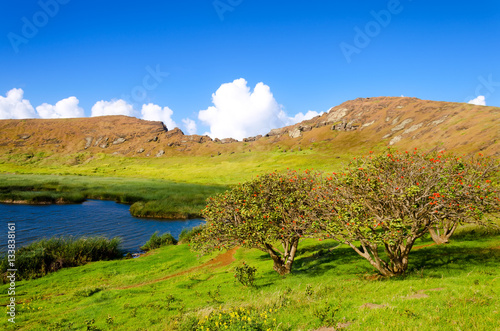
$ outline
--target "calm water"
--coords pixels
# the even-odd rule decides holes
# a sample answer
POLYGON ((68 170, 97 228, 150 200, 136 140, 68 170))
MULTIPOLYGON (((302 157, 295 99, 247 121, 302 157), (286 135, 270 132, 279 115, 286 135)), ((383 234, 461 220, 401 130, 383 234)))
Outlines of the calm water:
POLYGON ((7 222, 16 222, 16 241, 18 248, 38 239, 64 235, 81 236, 99 235, 110 238, 118 236, 122 238, 122 248, 130 252, 137 252, 142 245, 146 242, 155 231, 162 233, 170 232, 176 239, 184 228, 191 228, 205 222, 199 219, 191 220, 166 220, 135 218, 130 215, 128 206, 109 201, 89 200, 82 204, 70 205, 45 205, 41 206, 0 204, 0 218, 3 228, 0 232, 0 249, 2 253, 6 251, 7 237, 7 222))

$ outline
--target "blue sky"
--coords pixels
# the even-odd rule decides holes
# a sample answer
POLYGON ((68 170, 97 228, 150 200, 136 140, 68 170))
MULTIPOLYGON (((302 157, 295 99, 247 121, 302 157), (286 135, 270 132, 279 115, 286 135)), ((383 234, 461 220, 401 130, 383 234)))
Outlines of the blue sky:
POLYGON ((112 113, 116 110, 147 119, 167 118, 186 131, 238 137, 255 134, 317 114, 345 101, 359 97, 406 96, 442 101, 465 102, 483 96, 487 105, 500 106, 500 4, 497 0, 468 2, 456 1, 393 0, 389 1, 314 1, 202 0, 164 1, 25 0, 1 2, 0 8, 0 99, 0 117, 18 117, 12 100, 26 100, 33 108, 26 111, 35 117, 61 117, 70 108, 69 114, 89 115, 112 113), (56 103, 65 99, 62 114, 56 115, 56 103), (147 93, 134 98, 131 94, 140 91, 147 93), (36 108, 45 103, 45 112, 36 108), (115 102, 122 99, 121 109, 115 102), (14 88, 18 92, 6 96, 14 88), (143 104, 151 105, 143 112, 143 104), (190 130, 184 125, 191 121, 190 130))

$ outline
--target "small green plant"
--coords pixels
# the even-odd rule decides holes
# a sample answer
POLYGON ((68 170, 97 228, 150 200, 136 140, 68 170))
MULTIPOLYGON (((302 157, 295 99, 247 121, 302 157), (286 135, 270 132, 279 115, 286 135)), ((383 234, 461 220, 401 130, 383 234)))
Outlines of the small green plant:
POLYGON ((93 319, 88 319, 90 320, 85 320, 86 328, 86 330, 94 330, 92 331, 100 330, 93 324, 95 324, 95 320, 93 319))
POLYGON ((103 288, 101 287, 86 287, 88 288, 81 289, 76 291, 74 294, 75 297, 89 297, 96 293, 97 293, 103 290, 103 288))
POLYGON ((309 297, 313 295, 313 292, 312 285, 308 284, 306 287, 305 293, 307 297, 308 296, 309 297))
POLYGON ((340 304, 336 306, 332 305, 331 303, 327 303, 327 304, 317 307, 315 307, 313 311, 313 315, 317 318, 325 325, 329 326, 333 326, 336 324, 336 320, 335 315, 340 308, 340 304))
POLYGON ((213 291, 208 291, 207 294, 211 300, 209 301, 206 302, 208 303, 214 303, 219 304, 223 302, 221 299, 220 290, 221 285, 219 284, 216 289, 212 292, 213 291))
POLYGON ((254 267, 249 266, 249 265, 244 262, 242 266, 237 266, 235 269, 235 274, 234 276, 237 281, 245 286, 249 286, 252 287, 254 286, 255 276, 257 269, 254 267))
POLYGON ((114 323, 114 317, 112 317, 112 316, 108 314, 107 318, 106 319, 106 323, 110 325, 114 323))
POLYGON ((165 233, 160 236, 158 231, 157 231, 153 233, 153 234, 147 242, 141 247, 139 248, 142 250, 147 251, 159 248, 164 246, 173 245, 177 244, 177 240, 169 233, 165 233))
POLYGON ((167 310, 170 310, 170 305, 177 300, 176 299, 172 294, 170 294, 166 296, 165 300, 167 304, 166 307, 167 310))

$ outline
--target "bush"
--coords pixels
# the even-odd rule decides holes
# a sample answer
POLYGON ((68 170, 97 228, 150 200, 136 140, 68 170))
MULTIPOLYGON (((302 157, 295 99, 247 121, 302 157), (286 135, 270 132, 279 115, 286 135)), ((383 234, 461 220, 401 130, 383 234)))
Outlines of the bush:
POLYGON ((202 212, 207 222, 200 234, 193 238, 193 248, 203 253, 240 246, 247 248, 255 248, 267 253, 273 262, 273 269, 281 275, 290 274, 301 237, 312 235, 312 218, 308 217, 317 202, 308 200, 309 194, 316 185, 318 175, 309 171, 300 172, 289 170, 260 176, 252 181, 234 186, 232 189, 208 199, 207 206, 202 212))
POLYGON ((159 248, 164 246, 173 245, 177 244, 177 240, 169 233, 165 233, 160 236, 158 231, 157 231, 153 233, 153 234, 147 242, 140 249, 144 251, 147 251, 159 248))
MULTIPOLYGON (((110 240, 103 237, 84 237, 76 239, 72 237, 61 237, 59 238, 43 239, 32 243, 19 249, 16 254, 16 278, 20 280, 42 277, 48 273, 56 271, 62 268, 78 266, 93 261, 108 260, 121 258, 122 252, 119 247, 121 241, 118 237, 110 240)), ((0 263, 0 267, 3 282, 6 282, 7 269, 9 269, 7 256, 4 256, 0 263)))
POLYGON ((245 286, 248 286, 253 287, 255 279, 255 274, 257 270, 255 267, 251 267, 243 262, 243 264, 241 267, 239 266, 235 268, 235 275, 236 280, 245 286))
POLYGON ((486 215, 500 211, 500 196, 497 189, 492 182, 500 166, 496 160, 484 157, 480 154, 476 156, 463 157, 444 152, 434 153, 420 153, 416 150, 411 152, 399 152, 355 158, 341 173, 333 173, 331 177, 326 176, 310 196, 311 203, 316 202, 316 207, 309 217, 318 217, 314 225, 320 233, 348 245, 364 258, 384 276, 402 275, 407 270, 410 252, 416 240, 429 232, 436 243, 446 243, 460 224, 494 225, 486 215), (381 254, 379 248, 385 249, 385 256, 381 254))
POLYGON ((204 225, 200 225, 190 229, 184 228, 186 229, 183 229, 179 236, 179 244, 188 243, 190 243, 192 239, 200 233, 202 232, 203 228, 204 225))

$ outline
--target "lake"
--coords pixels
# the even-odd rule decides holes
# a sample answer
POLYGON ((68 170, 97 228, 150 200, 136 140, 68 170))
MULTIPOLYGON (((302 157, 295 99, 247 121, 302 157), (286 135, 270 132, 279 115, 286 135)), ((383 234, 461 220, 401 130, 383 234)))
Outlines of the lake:
POLYGON ((184 220, 169 220, 142 218, 136 218, 130 215, 128 205, 119 204, 112 201, 89 200, 81 204, 67 205, 30 205, 0 204, 0 218, 4 228, 0 233, 0 252, 5 253, 7 245, 7 222, 14 222, 16 226, 16 247, 23 246, 38 239, 69 235, 78 237, 83 236, 104 236, 108 238, 122 237, 122 249, 128 252, 138 252, 140 247, 146 242, 155 231, 162 233, 169 232, 177 239, 183 229, 193 227, 203 223, 202 219, 184 220))

